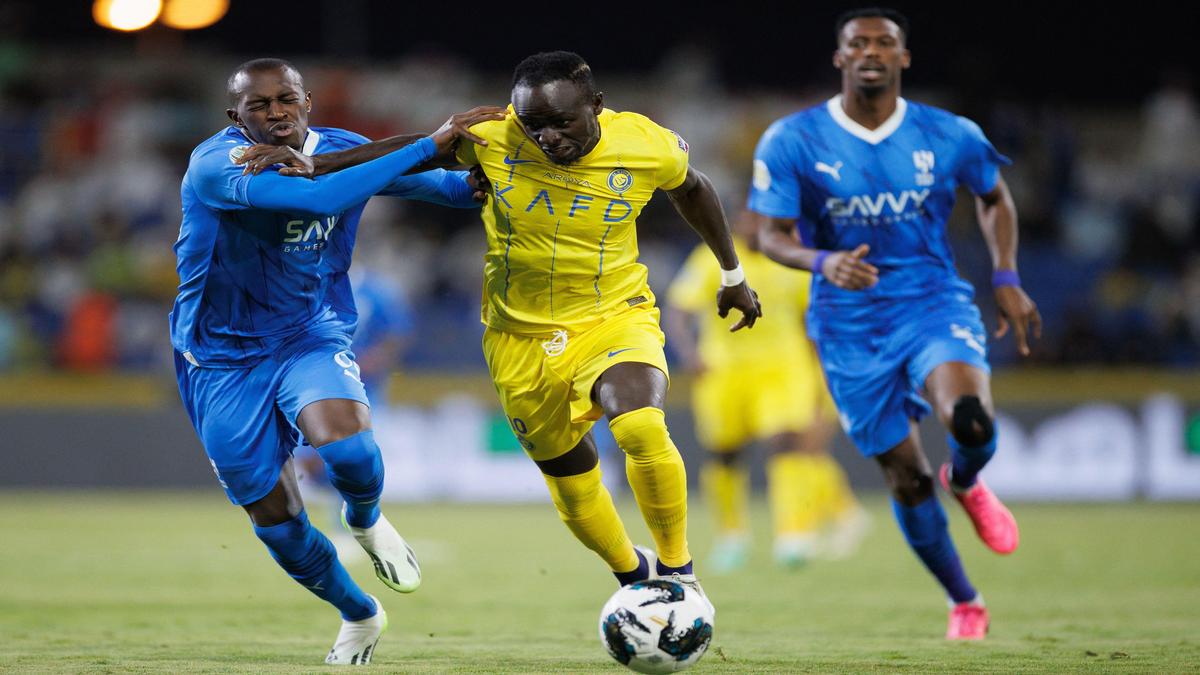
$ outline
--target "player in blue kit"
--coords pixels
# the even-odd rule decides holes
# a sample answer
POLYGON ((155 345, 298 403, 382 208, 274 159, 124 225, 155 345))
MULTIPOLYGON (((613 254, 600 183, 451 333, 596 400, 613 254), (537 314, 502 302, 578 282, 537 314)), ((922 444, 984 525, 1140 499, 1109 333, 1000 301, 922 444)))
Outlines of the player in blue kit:
POLYGON ((182 184, 183 223, 175 248, 180 284, 170 321, 178 382, 184 404, 228 499, 247 510, 255 533, 288 575, 341 612, 343 625, 325 662, 338 665, 367 664, 387 620, 381 604, 355 584, 337 558, 329 539, 310 525, 299 492, 290 454, 302 437, 320 453, 332 483, 346 503, 344 517, 351 532, 374 561, 378 577, 393 590, 411 593, 422 581, 415 555, 378 508, 384 477, 380 451, 372 435, 367 398, 350 343, 358 319, 347 273, 360 217, 367 200, 376 194, 415 198, 455 207, 476 207, 475 189, 461 172, 431 171, 405 176, 409 170, 451 150, 459 137, 480 141, 465 129, 480 121, 503 118, 502 109, 479 108, 454 117, 430 137, 396 137, 397 150, 360 166, 311 180, 283 177, 278 170, 261 170, 274 162, 240 165, 253 143, 279 147, 283 155, 304 155, 348 149, 368 141, 360 135, 334 128, 309 128, 307 119, 311 101, 298 71, 284 60, 260 59, 241 65, 228 80, 231 125, 195 148, 182 184))
POLYGON ((958 277, 944 227, 960 184, 974 192, 979 221, 994 262, 993 288, 1000 314, 996 338, 1013 328, 1021 354, 1028 355, 1027 335, 1039 336, 1041 320, 1034 303, 1021 288, 1016 267, 1017 223, 1014 203, 998 167, 1009 162, 990 145, 978 126, 965 118, 900 98, 901 71, 910 65, 908 20, 893 10, 873 8, 849 12, 839 17, 833 63, 842 73, 842 93, 825 103, 778 120, 764 133, 756 152, 749 208, 758 214, 762 251, 781 264, 814 272, 808 328, 814 340, 844 428, 863 454, 878 460, 892 490, 894 514, 908 543, 951 598, 948 639, 982 639, 990 621, 982 599, 966 576, 948 532, 946 516, 934 492, 932 471, 920 445, 916 422, 932 410, 949 431, 951 461, 940 472, 941 483, 963 505, 984 543, 998 553, 1012 553, 1020 540, 1014 517, 977 476, 997 448, 984 330, 970 284, 958 277))

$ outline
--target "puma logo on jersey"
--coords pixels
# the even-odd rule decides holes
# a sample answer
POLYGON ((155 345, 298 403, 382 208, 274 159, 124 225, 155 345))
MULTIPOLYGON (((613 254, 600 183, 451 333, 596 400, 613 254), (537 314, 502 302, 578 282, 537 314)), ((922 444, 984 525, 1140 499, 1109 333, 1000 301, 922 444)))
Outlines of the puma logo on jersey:
POLYGON ((815 171, 826 173, 832 176, 835 181, 840 181, 840 169, 843 165, 843 162, 839 161, 832 166, 818 160, 815 164, 815 171))

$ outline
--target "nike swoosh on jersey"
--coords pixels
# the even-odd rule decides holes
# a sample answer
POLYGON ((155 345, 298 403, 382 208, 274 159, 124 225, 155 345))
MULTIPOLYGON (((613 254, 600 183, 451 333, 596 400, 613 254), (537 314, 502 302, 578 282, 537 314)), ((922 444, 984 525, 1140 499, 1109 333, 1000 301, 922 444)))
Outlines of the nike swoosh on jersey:
POLYGON ((630 348, 625 348, 613 351, 608 351, 608 357, 612 357, 618 354, 638 348, 632 347, 630 348))
POLYGON ((506 155, 504 155, 503 162, 507 165, 515 165, 527 163, 531 163, 535 160, 528 160, 513 159, 506 155))

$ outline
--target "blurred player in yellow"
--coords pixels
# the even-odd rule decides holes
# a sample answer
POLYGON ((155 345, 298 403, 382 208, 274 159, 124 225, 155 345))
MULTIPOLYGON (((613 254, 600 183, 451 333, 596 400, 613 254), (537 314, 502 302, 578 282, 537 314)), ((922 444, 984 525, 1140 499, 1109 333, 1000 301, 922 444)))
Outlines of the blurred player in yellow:
POLYGON ((688 145, 681 137, 638 114, 605 109, 588 65, 574 52, 549 52, 530 56, 516 67, 509 118, 471 127, 487 144, 461 143, 457 157, 464 165, 478 165, 493 186, 482 213, 488 240, 482 308, 484 354, 505 413, 522 446, 542 471, 559 514, 572 533, 606 562, 621 584, 672 574, 698 590, 686 538, 686 477, 683 462, 669 435, 662 407, 669 382, 658 313, 645 268, 638 261, 635 219, 657 189, 664 190, 679 213, 701 235, 725 275, 714 290, 720 317, 737 308, 743 315, 731 329, 753 326, 760 313, 758 300, 745 281, 715 189, 705 176, 688 166, 688 145), (658 551, 634 547, 603 483, 590 426, 604 414, 625 457, 627 478, 658 551))
POLYGON ((749 476, 743 457, 748 446, 760 441, 769 453, 766 466, 769 504, 773 523, 775 560, 782 565, 795 568, 817 555, 841 559, 854 551, 866 529, 868 518, 850 491, 844 472, 826 451, 835 429, 836 416, 814 349, 803 326, 812 275, 775 265, 757 250, 755 222, 744 212, 735 226, 735 244, 739 259, 772 313, 760 319, 753 332, 733 335, 706 309, 720 281, 720 270, 702 246, 693 251, 670 286, 665 327, 673 348, 696 377, 692 392, 697 437, 709 452, 701 480, 713 513, 718 532, 709 565, 715 573, 728 573, 745 565, 750 537, 747 515, 749 476))

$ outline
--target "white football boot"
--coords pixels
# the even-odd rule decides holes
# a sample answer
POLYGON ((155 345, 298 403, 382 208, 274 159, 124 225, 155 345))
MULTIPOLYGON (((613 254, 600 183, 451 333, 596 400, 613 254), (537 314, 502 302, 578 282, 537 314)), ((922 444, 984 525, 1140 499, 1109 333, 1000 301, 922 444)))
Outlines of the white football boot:
POLYGON ((391 589, 401 593, 412 593, 421 585, 421 571, 413 550, 381 513, 375 524, 367 528, 357 528, 346 524, 351 533, 373 562, 376 574, 381 581, 391 589))
POLYGON ((377 598, 370 596, 376 605, 377 611, 375 615, 359 621, 343 621, 336 640, 325 660, 325 664, 341 666, 369 664, 380 636, 387 628, 388 624, 386 612, 377 598))
POLYGON ((684 574, 674 573, 667 575, 660 575, 657 571, 657 565, 658 557, 655 551, 643 546, 635 546, 646 558, 649 564, 649 579, 666 579, 678 582, 696 592, 707 606, 711 615, 715 616, 715 608, 701 586, 695 574, 684 574))

